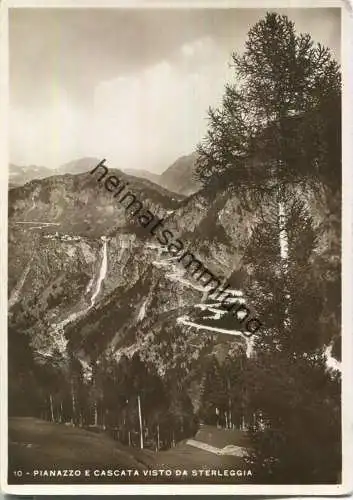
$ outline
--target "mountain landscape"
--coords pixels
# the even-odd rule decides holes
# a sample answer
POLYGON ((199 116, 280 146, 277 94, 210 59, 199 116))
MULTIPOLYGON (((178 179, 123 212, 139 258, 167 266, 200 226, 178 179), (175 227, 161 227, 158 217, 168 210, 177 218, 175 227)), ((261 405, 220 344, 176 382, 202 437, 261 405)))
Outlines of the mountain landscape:
MULTIPOLYGON (((178 379, 197 414, 200 409, 205 374, 214 355, 222 367, 229 357, 239 359, 251 353, 253 343, 241 334, 241 325, 236 317, 225 317, 220 304, 207 298, 206 289, 168 253, 167 248, 155 241, 147 231, 136 225, 125 209, 115 202, 110 193, 89 173, 59 175, 32 181, 9 192, 9 332, 23 332, 32 346, 35 363, 44 366, 55 358, 62 370, 75 359, 79 362, 81 376, 90 384, 98 366, 110 359, 120 360, 125 356, 130 359, 136 352, 143 363, 153 366, 159 376, 168 380, 178 379)), ((168 227, 183 240, 202 263, 215 275, 229 282, 235 303, 244 301, 251 271, 243 262, 249 243, 251 233, 259 218, 260 208, 255 205, 245 208, 237 192, 226 187, 215 191, 203 190, 186 198, 167 191, 156 184, 113 170, 150 209, 155 214, 164 219, 164 227, 168 227)), ((334 201, 323 184, 320 189, 298 193, 308 207, 320 234, 313 264, 318 276, 323 272, 331 274, 337 271, 332 255, 339 256, 339 215, 334 207, 339 205, 339 200, 334 201)), ((338 356, 339 332, 328 335, 324 328, 316 343, 323 354, 331 344, 335 349, 329 360, 335 364, 333 355, 338 356)), ((102 415, 97 415, 92 421, 101 422, 102 415)))
POLYGON ((248 77, 240 90, 227 86, 221 110, 209 110, 209 132, 193 154, 181 157, 159 176, 142 171, 123 171, 110 164, 96 169, 99 158, 81 158, 52 171, 30 168, 10 177, 8 213, 8 306, 10 461, 15 469, 39 460, 33 450, 41 450, 47 458, 44 464, 73 462, 90 464, 91 457, 84 450, 101 451, 108 461, 138 469, 165 465, 182 467, 251 469, 255 476, 249 480, 244 471, 238 482, 281 484, 337 484, 340 479, 341 450, 340 407, 341 305, 341 168, 339 70, 327 53, 296 37, 293 26, 284 15, 268 14, 258 26, 243 58, 233 58, 240 75, 248 77), (271 77, 279 89, 275 99, 267 95, 272 86, 262 84, 268 75, 256 58, 278 58, 270 43, 277 29, 288 43, 283 50, 283 73, 271 77), (317 78, 307 83, 301 69, 307 59, 320 61, 317 78), (135 201, 161 222, 158 232, 149 230, 135 201), (201 279, 204 270, 221 283, 227 294, 217 294, 201 279), (113 193, 112 185, 126 185, 134 202, 126 204, 113 193), (60 452, 58 458, 52 456, 43 436, 53 440, 60 452), (292 86, 296 77, 300 82, 301 101, 292 86), (297 42, 299 49, 290 59, 284 57, 297 42), (298 58, 294 79, 288 77, 289 69, 298 58), (248 318, 257 318, 258 328, 250 330, 248 318), (103 437, 88 445, 90 432, 103 437), (71 456, 59 437, 67 443, 73 439, 71 456), (190 258, 186 266, 181 255, 185 250, 190 258))
MULTIPOLYGON (((183 195, 189 195, 197 191, 201 186, 194 178, 194 168, 197 155, 195 153, 190 155, 181 157, 169 167, 161 174, 153 173, 147 170, 139 169, 123 169, 124 173, 131 176, 147 180, 162 187, 171 192, 183 195)), ((23 185, 30 181, 60 175, 71 174, 75 175, 77 174, 86 173, 99 163, 101 159, 90 157, 84 157, 64 164, 54 169, 50 169, 45 167, 31 166, 19 166, 12 164, 9 165, 9 189, 23 185)))
POLYGON ((51 170, 45 167, 41 166, 32 165, 28 166, 20 166, 10 163, 9 168, 9 189, 22 185, 34 179, 39 179, 47 177, 51 175, 51 170))
MULTIPOLYGON (((146 356, 157 356, 161 346, 157 339, 162 334, 168 344, 168 336, 180 331, 180 341, 187 348, 188 337, 193 338, 200 347, 192 348, 190 353, 180 350, 186 361, 196 356, 203 343, 199 339, 208 340, 208 336, 196 332, 186 335, 189 328, 179 327, 177 320, 186 311, 202 300, 203 292, 192 277, 183 277, 183 270, 169 259, 165 248, 151 240, 129 221, 123 208, 116 206, 108 192, 102 189, 88 173, 75 176, 67 175, 36 181, 11 191, 9 200, 10 228, 9 247, 11 258, 9 262, 11 318, 21 322, 20 310, 30 311, 34 321, 32 326, 38 346, 45 340, 50 343, 46 329, 90 304, 94 288, 99 285, 96 306, 68 324, 67 331, 73 328, 77 333, 70 337, 70 346, 83 345, 88 360, 112 346, 120 345, 144 352, 146 356), (103 319, 106 330, 101 348, 94 339, 99 335, 103 319), (154 331, 156 336, 150 348, 142 348, 147 343, 152 342, 145 330, 154 331), (120 318, 118 330, 114 319, 117 313, 120 318)), ((166 219, 168 225, 183 236, 197 256, 204 257, 204 264, 225 277, 237 269, 228 248, 242 230, 242 224, 236 232, 227 220, 226 201, 230 206, 233 202, 221 195, 219 205, 223 205, 224 223, 210 227, 207 235, 202 232, 202 225, 207 226, 205 210, 206 198, 200 196, 181 206, 183 200, 157 186, 128 178, 135 193, 148 204, 152 212, 166 219), (208 253, 203 252, 208 246, 208 253)), ((53 333, 52 345, 48 345, 49 353, 63 341, 53 333)), ((163 373, 168 367, 159 352, 159 368, 163 373)))

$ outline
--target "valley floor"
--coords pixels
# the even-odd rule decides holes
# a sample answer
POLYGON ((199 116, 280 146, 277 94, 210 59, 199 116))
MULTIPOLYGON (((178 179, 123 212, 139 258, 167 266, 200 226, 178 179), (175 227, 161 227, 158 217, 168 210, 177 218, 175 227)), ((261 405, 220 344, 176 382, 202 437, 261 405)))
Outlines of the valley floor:
POLYGON ((170 450, 157 452, 124 446, 102 433, 95 433, 68 425, 49 422, 30 417, 15 417, 9 419, 9 484, 46 484, 123 483, 172 483, 176 481, 182 481, 186 483, 225 483, 239 484, 255 482, 242 457, 218 454, 213 450, 220 450, 227 446, 248 447, 248 442, 243 432, 220 429, 210 426, 202 426, 191 442, 201 443, 206 449, 202 449, 184 440, 170 450), (109 471, 115 471, 109 477, 109 471))

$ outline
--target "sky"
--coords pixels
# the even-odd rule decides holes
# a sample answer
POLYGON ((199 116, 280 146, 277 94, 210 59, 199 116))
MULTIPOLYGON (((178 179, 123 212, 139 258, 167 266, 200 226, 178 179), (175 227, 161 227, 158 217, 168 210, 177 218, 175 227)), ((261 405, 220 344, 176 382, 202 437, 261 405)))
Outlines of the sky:
MULTIPOLYGON (((65 9, 17 9, 10 9, 9 27, 10 81, 10 162, 20 165, 41 165, 52 168, 81 157, 93 156, 107 159, 108 166, 120 168, 145 169, 158 173, 164 170, 180 156, 193 152, 207 130, 207 108, 220 105, 225 83, 233 81, 234 75, 230 64, 232 51, 243 51, 248 29, 267 13, 261 9, 65 9)), ((340 62, 340 9, 275 9, 294 21, 299 32, 310 33, 314 40, 330 48, 336 60, 340 62)))

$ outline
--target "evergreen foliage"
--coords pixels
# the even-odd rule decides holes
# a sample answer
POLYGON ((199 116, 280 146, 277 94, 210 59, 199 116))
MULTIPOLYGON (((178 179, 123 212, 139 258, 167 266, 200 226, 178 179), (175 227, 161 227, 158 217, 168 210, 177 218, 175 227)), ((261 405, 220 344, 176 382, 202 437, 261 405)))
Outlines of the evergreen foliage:
MULTIPOLYGON (((250 29, 243 55, 233 54, 234 82, 226 86, 221 108, 209 110, 209 128, 204 141, 199 145, 196 175, 207 190, 235 188, 246 210, 255 206, 258 216, 243 262, 249 278, 247 293, 258 316, 264 319, 261 335, 255 339, 255 358, 248 363, 244 377, 247 387, 243 398, 249 414, 254 416, 252 435, 254 446, 251 463, 256 470, 259 481, 293 483, 339 482, 340 460, 340 376, 326 369, 322 347, 329 339, 339 335, 339 272, 333 276, 338 266, 331 253, 318 257, 316 249, 322 228, 316 226, 308 211, 306 192, 321 190, 332 200, 339 196, 341 180, 340 137, 340 72, 328 49, 314 43, 309 35, 297 34, 293 23, 285 16, 269 13, 250 29)), ((334 217, 340 218, 339 209, 336 205, 334 217)))

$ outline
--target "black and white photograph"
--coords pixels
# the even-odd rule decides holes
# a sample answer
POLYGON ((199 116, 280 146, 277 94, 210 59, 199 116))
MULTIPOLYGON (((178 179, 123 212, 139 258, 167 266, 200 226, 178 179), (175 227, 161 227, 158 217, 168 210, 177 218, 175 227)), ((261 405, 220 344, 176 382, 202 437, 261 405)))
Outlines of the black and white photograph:
POLYGON ((314 7, 246 8, 237 6, 171 7, 165 6, 8 7, 8 186, 3 186, 7 194, 7 351, 6 482, 8 491, 36 492, 39 485, 52 491, 61 486, 99 486, 98 492, 113 486, 118 495, 121 487, 174 486, 174 494, 188 485, 227 487, 229 493, 253 492, 262 484, 269 493, 279 486, 331 487, 331 493, 343 485, 342 322, 342 25, 343 7, 314 7))

